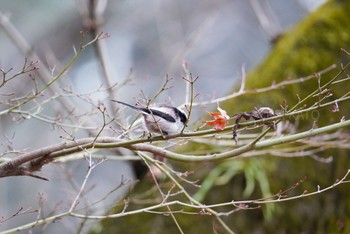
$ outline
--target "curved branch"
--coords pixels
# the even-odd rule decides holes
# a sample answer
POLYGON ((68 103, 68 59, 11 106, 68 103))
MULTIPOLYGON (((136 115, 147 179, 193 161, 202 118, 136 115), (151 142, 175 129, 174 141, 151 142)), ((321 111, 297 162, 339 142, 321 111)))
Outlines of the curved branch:
POLYGON ((100 148, 114 148, 123 147, 131 150, 148 152, 153 153, 166 158, 178 161, 189 162, 217 161, 237 156, 243 153, 256 149, 261 149, 277 145, 291 142, 329 132, 348 127, 350 126, 350 119, 342 122, 337 123, 323 127, 302 132, 287 136, 262 141, 252 144, 248 144, 223 153, 208 155, 188 155, 176 153, 162 148, 147 144, 137 143, 134 141, 132 145, 130 141, 121 141, 116 138, 109 137, 93 138, 86 138, 62 143, 39 149, 22 155, 10 161, 0 164, 0 177, 23 175, 32 175, 31 172, 39 170, 38 166, 41 166, 45 164, 45 160, 53 161, 53 158, 69 154, 80 151, 83 149, 100 148), (38 160, 38 162, 33 164, 33 160, 38 160))

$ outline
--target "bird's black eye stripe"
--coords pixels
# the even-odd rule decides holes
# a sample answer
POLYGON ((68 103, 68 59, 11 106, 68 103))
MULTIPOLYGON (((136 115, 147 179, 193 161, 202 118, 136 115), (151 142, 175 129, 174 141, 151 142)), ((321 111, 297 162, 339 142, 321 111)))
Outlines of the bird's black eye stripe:
POLYGON ((179 116, 182 123, 186 123, 187 119, 187 117, 184 113, 180 111, 176 108, 173 108, 174 111, 177 116, 179 116))
POLYGON ((171 116, 163 112, 157 110, 151 109, 150 108, 150 112, 155 116, 158 116, 170 122, 176 122, 176 120, 171 116))

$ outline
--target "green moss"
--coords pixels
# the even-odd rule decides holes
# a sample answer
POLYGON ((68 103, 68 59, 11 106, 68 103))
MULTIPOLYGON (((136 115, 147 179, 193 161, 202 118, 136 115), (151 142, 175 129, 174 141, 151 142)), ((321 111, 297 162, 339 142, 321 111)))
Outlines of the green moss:
MULTIPOLYGON (((315 13, 310 16, 294 28, 284 35, 278 40, 272 53, 265 59, 263 63, 249 74, 249 81, 247 86, 253 88, 269 85, 271 81, 281 81, 287 78, 295 78, 302 77, 323 69, 335 63, 343 62, 344 56, 341 55, 340 48, 350 48, 350 24, 346 22, 350 22, 350 1, 344 1, 341 3, 334 1, 330 1, 315 13)), ((333 74, 329 74, 331 77, 333 74)))

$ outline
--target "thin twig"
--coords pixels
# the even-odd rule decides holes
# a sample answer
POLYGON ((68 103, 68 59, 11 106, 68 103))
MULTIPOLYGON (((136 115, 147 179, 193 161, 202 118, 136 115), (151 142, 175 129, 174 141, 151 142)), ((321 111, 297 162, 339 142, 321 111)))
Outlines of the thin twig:
MULTIPOLYGON (((286 86, 295 84, 302 83, 315 78, 314 74, 308 76, 290 80, 285 80, 278 83, 274 83, 270 86, 255 89, 245 90, 242 92, 235 92, 229 95, 222 97, 210 100, 211 101, 195 102, 194 101, 193 106, 203 106, 203 105, 219 103, 232 99, 248 94, 255 93, 262 93, 274 90, 279 89, 286 86)), ((317 72, 319 74, 324 74, 336 68, 335 64, 332 65, 322 70, 317 72)), ((243 77, 242 76, 242 80, 241 83, 243 81, 243 77)), ((242 83, 241 86, 239 87, 242 87, 242 83)))

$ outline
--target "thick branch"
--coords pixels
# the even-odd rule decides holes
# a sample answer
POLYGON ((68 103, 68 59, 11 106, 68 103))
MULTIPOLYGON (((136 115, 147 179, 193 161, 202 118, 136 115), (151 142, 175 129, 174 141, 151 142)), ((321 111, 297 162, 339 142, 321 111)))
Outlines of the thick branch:
POLYGON ((131 150, 148 152, 153 153, 166 158, 178 161, 189 162, 217 161, 237 156, 243 153, 256 149, 261 149, 277 145, 291 142, 329 132, 348 127, 350 126, 350 120, 342 122, 311 130, 287 136, 261 141, 254 144, 248 144, 230 151, 211 155, 186 155, 177 153, 158 147, 148 144, 137 143, 137 141, 131 142, 125 141, 121 141, 116 138, 107 137, 97 138, 85 138, 75 141, 65 142, 33 151, 22 155, 10 161, 0 164, 0 177, 3 177, 17 175, 23 175, 23 167, 28 167, 24 170, 29 171, 38 170, 36 163, 34 168, 32 168, 31 164, 24 164, 34 160, 46 157, 44 159, 51 160, 56 157, 65 155, 80 151, 83 149, 100 148, 114 148, 123 147, 131 150))

